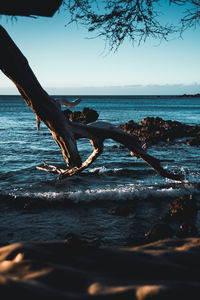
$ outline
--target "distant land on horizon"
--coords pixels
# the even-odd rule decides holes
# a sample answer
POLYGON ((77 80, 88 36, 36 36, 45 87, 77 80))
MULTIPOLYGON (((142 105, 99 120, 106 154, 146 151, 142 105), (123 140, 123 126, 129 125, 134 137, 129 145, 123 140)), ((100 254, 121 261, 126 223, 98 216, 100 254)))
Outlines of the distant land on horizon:
POLYGON ((179 97, 190 97, 195 98, 196 97, 200 97, 200 93, 196 93, 198 94, 184 94, 179 97))
MULTIPOLYGON (((167 97, 186 98, 200 98, 200 93, 196 93, 198 94, 191 94, 171 95, 168 94, 164 95, 154 94, 156 95, 136 95, 138 94, 130 95, 116 95, 118 94, 108 95, 110 94, 100 95, 96 94, 92 95, 82 94, 83 95, 76 94, 72 95, 70 94, 68 95, 69 94, 62 95, 64 94, 59 94, 49 95, 52 97, 63 97, 61 96, 68 97, 89 97, 87 98, 93 97, 97 97, 101 98, 106 97, 134 97, 132 98, 139 97, 139 98, 146 97, 156 97, 158 98, 163 97, 167 97)), ((21 95, 17 94, 0 94, 0 96, 7 97, 18 97, 23 99, 21 95)))
MULTIPOLYGON (((200 84, 196 83, 196 84, 187 85, 181 84, 176 84, 172 85, 168 84, 160 85, 155 84, 147 85, 141 85, 141 84, 117 86, 85 86, 63 87, 43 86, 44 90, 50 95, 75 95, 79 96, 88 95, 86 96, 93 95, 103 95, 101 96, 108 95, 114 95, 133 96, 133 95, 137 96, 154 95, 152 96, 159 95, 172 95, 176 96, 187 95, 195 95, 200 93, 200 84)), ((18 90, 10 84, 10 87, 1 86, 1 79, 0 81, 0 94, 5 95, 15 95, 19 94, 18 90)))

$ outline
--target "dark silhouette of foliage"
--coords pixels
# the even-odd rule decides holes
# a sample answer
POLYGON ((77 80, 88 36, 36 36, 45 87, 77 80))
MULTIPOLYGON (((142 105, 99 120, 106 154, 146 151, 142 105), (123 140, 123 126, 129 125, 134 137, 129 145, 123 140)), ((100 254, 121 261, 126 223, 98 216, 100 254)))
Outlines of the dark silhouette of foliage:
POLYGON ((0 14, 16 16, 16 15, 21 16, 30 16, 34 15, 37 16, 41 16, 52 17, 54 13, 58 10, 62 2, 62 0, 42 0, 44 1, 36 0, 31 0, 27 1, 21 0, 14 0, 4 1, 2 0, 0 4, 0 14))
POLYGON ((190 0, 169 0, 167 5, 174 5, 179 6, 182 11, 182 16, 177 24, 162 24, 162 15, 167 4, 167 1, 155 0, 107 0, 103 1, 91 0, 70 0, 66 1, 63 1, 64 6, 70 13, 70 23, 76 22, 87 27, 89 32, 94 32, 97 36, 104 37, 111 50, 117 49, 127 37, 130 41, 140 43, 150 37, 167 40, 170 34, 179 32, 181 34, 187 29, 199 25, 200 19, 200 1, 190 0), (164 8, 161 6, 165 4, 164 8))
POLYGON ((200 0, 170 0, 166 1, 162 0, 62 0, 44 0, 42 4, 39 0, 29 1, 27 4, 21 0, 10 0, 9 3, 3 2, 0 6, 0 14, 7 14, 13 16, 21 15, 32 16, 52 16, 58 8, 65 9, 70 15, 70 19, 69 24, 74 22, 86 26, 89 32, 94 32, 94 37, 103 37, 110 50, 116 50, 123 43, 126 38, 133 42, 140 43, 150 37, 162 40, 168 40, 171 35, 175 33, 180 33, 180 36, 187 28, 195 28, 200 22, 200 0), (166 12, 166 6, 179 7, 182 13, 180 18, 177 17, 177 22, 172 24, 163 22, 163 16, 166 12))

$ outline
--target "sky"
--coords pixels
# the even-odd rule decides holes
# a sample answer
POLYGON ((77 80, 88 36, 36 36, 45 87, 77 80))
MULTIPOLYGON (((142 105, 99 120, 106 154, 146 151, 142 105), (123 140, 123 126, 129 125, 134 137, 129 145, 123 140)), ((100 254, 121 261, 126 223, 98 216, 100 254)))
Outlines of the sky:
MULTIPOLYGON (((51 18, 41 17, 36 18, 18 17, 17 21, 3 16, 0 19, 0 23, 8 32, 14 41, 28 60, 31 67, 44 89, 51 95, 158 95, 194 94, 200 93, 200 27, 188 31, 184 33, 182 38, 171 38, 169 42, 164 41, 160 43, 158 40, 148 40, 139 46, 134 46, 127 41, 115 52, 105 51, 105 41, 99 38, 91 40, 91 36, 84 27, 74 25, 65 26, 68 22, 67 13, 62 9, 51 18)), ((19 94, 11 81, 2 73, 0 73, 0 94, 19 94)), ((170 19, 176 18, 177 8, 172 8, 165 17, 170 19)))

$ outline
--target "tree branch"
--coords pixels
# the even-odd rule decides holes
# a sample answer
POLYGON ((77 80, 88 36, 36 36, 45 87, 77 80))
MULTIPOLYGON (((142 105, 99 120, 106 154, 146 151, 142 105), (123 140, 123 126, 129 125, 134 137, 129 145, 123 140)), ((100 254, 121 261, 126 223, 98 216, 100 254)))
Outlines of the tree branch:
MULTIPOLYGON (((91 164, 103 151, 103 143, 105 139, 111 139, 122 144, 131 151, 131 156, 142 159, 149 165, 160 175, 163 177, 175 180, 180 181, 182 180, 182 176, 178 174, 171 173, 162 167, 159 160, 148 154, 143 150, 135 137, 112 125, 113 124, 102 122, 95 122, 87 125, 73 122, 70 123, 73 132, 76 139, 84 138, 88 138, 91 142, 94 148, 94 151, 90 157, 79 167, 75 167, 71 169, 65 171, 61 171, 52 165, 51 168, 55 173, 61 174, 60 179, 68 176, 72 176, 82 171, 91 165, 91 164)), ((42 167, 37 168, 41 170, 42 167)), ((44 171, 47 170, 42 169, 44 171)))

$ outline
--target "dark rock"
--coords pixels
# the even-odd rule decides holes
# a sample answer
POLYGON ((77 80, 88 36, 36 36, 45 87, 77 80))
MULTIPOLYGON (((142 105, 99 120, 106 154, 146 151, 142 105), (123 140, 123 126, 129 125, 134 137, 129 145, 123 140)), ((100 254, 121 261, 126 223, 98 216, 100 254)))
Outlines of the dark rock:
POLYGON ((155 117, 148 117, 137 124, 132 120, 118 127, 128 133, 138 137, 140 141, 146 142, 150 144, 156 144, 159 142, 170 142, 177 138, 190 137, 196 137, 195 143, 199 143, 200 138, 199 133, 200 135, 200 126, 193 126, 180 123, 180 122, 168 120, 164 120, 158 117, 154 118, 155 117))
POLYGON ((79 121, 83 122, 84 120, 84 116, 81 111, 74 111, 70 116, 70 121, 74 121, 75 122, 79 121))
POLYGON ((184 194, 180 196, 180 197, 169 204, 169 215, 174 218, 177 219, 184 220, 182 221, 187 220, 193 218, 195 218, 197 214, 197 205, 193 195, 186 195, 184 194))
POLYGON ((198 235, 198 231, 196 227, 193 223, 189 223, 185 222, 180 224, 180 229, 178 233, 177 234, 178 237, 185 238, 190 237, 194 237, 198 235))
POLYGON ((128 216, 129 214, 134 212, 135 211, 135 207, 126 206, 124 207, 119 206, 119 207, 108 210, 107 213, 112 215, 121 216, 128 216))
POLYGON ((98 119, 99 115, 95 110, 88 108, 83 108, 83 111, 76 111, 72 112, 72 111, 68 109, 63 111, 63 112, 67 119, 74 122, 82 122, 86 124, 93 122, 94 122, 98 119))
POLYGON ((89 123, 94 122, 98 119, 99 115, 95 110, 88 108, 84 108, 83 110, 84 120, 85 118, 85 123, 89 123))
POLYGON ((122 125, 120 125, 120 128, 124 130, 124 131, 133 130, 133 129, 138 127, 138 124, 136 123, 132 120, 131 120, 126 123, 122 125))
POLYGON ((145 235, 146 239, 151 242, 154 241, 158 240, 172 237, 174 235, 174 231, 168 224, 162 223, 157 223, 159 224, 155 224, 145 235))

